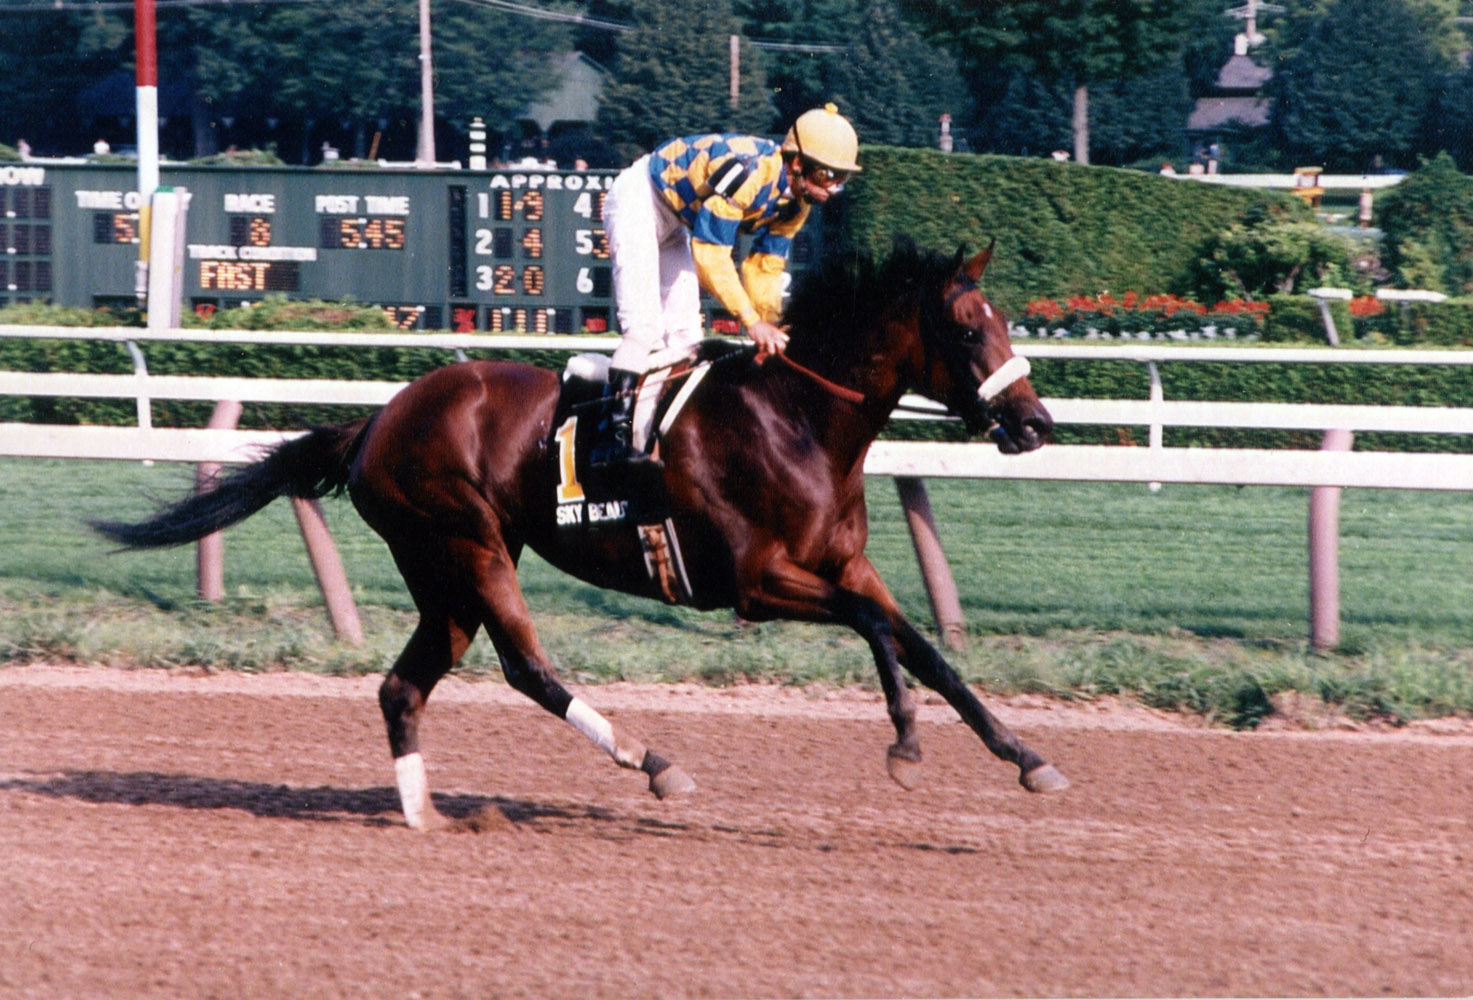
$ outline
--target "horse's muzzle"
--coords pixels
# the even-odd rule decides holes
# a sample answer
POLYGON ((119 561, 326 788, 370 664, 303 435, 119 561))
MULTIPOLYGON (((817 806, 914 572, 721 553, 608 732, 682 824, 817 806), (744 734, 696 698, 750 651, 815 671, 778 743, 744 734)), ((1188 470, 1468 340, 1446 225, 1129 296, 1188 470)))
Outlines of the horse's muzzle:
POLYGON ((1030 390, 1025 394, 1027 399, 1007 399, 1007 391, 1030 374, 1030 364, 1024 356, 1014 356, 983 382, 978 390, 975 405, 968 406, 962 415, 969 432, 974 435, 985 429, 1003 454, 1015 454, 1035 450, 1047 442, 1052 433, 1053 423, 1051 416, 1030 390))
POLYGON ((997 424, 990 431, 990 436, 1003 454, 1017 454, 1035 450, 1049 441, 1052 435, 1053 423, 1051 416, 1041 402, 1033 399, 1021 404, 995 406, 992 415, 997 424))
POLYGON ((1015 424, 1007 420, 1000 422, 993 428, 990 436, 1003 454, 1017 454, 1034 450, 1045 444, 1051 436, 1052 422, 1045 412, 1041 417, 1031 416, 1015 424))

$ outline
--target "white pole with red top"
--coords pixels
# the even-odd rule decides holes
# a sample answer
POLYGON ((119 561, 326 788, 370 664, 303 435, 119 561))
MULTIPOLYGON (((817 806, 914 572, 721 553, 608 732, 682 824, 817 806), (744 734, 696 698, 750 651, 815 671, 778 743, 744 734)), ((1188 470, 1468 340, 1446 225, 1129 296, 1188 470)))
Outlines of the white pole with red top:
POLYGON ((139 211, 139 237, 140 255, 135 274, 135 289, 141 305, 147 302, 149 250, 151 231, 151 200, 159 184, 158 87, 155 0, 134 0, 135 22, 136 99, 139 211))

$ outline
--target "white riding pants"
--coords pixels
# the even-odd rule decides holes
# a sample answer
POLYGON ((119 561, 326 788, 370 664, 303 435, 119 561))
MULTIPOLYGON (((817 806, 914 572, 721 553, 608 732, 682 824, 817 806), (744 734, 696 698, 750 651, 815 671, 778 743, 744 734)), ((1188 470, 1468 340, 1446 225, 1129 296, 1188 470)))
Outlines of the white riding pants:
POLYGON ((690 244, 690 232, 656 190, 649 174, 649 156, 644 156, 616 176, 605 199, 603 221, 612 263, 612 281, 621 342, 612 355, 612 368, 643 373, 649 354, 656 350, 670 348, 692 350, 703 336, 699 283, 690 244))

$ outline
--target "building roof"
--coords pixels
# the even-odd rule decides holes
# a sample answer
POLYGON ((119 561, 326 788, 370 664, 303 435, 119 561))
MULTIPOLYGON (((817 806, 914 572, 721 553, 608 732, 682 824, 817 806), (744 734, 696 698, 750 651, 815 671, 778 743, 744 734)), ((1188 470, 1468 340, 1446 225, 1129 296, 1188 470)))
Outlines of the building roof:
POLYGON ((542 99, 529 105, 518 118, 534 121, 544 133, 556 122, 592 122, 596 119, 606 72, 597 62, 580 52, 570 51, 553 58, 551 69, 559 81, 542 99))
POLYGON ((1216 81, 1216 88, 1221 91, 1256 91, 1273 76, 1273 70, 1258 65, 1247 55, 1235 54, 1220 68, 1216 81))
POLYGON ((1207 97, 1197 101, 1187 120, 1188 132, 1209 131, 1232 125, 1238 125, 1253 128, 1268 125, 1271 101, 1255 97, 1207 97))

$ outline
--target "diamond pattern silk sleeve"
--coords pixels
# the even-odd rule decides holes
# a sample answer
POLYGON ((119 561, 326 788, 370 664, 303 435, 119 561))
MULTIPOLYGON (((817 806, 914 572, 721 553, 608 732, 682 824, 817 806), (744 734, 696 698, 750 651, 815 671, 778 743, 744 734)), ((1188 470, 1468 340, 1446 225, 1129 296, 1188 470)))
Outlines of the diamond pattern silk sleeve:
POLYGON ((782 277, 792 238, 806 220, 808 210, 791 193, 778 145, 760 138, 731 134, 714 134, 673 139, 657 148, 651 156, 650 170, 657 192, 691 231, 692 254, 701 284, 748 327, 759 319, 775 319, 780 310, 782 277), (739 233, 754 234, 754 243, 739 276, 731 254, 739 233))

